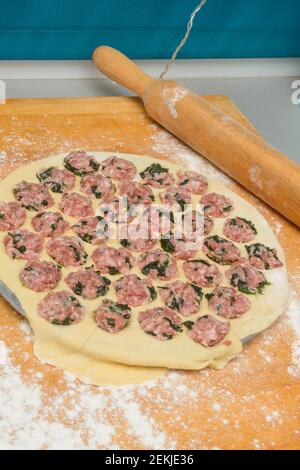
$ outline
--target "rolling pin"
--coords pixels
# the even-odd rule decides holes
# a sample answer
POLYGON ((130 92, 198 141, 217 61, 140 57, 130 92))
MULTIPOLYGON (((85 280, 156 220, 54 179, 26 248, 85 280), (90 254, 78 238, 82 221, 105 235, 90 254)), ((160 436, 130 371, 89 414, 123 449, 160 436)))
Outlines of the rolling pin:
POLYGON ((137 94, 143 101, 146 110, 149 116, 188 145, 287 218, 300 228, 300 167, 265 141, 261 136, 250 130, 218 109, 215 105, 209 103, 199 96, 174 81, 154 79, 147 75, 132 61, 120 52, 108 46, 100 46, 93 52, 93 60, 97 68, 109 78, 137 94))

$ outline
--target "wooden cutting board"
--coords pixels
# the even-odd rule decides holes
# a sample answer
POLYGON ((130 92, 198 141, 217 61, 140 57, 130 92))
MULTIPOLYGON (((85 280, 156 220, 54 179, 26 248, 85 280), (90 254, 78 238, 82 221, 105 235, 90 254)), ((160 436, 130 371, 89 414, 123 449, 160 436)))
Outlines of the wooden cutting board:
MULTIPOLYGON (((269 329, 246 345, 243 352, 221 371, 212 370, 180 373, 176 379, 164 378, 148 390, 132 390, 130 396, 154 432, 165 437, 161 440, 150 439, 135 431, 133 421, 128 414, 132 408, 128 405, 128 413, 124 413, 124 407, 129 400, 124 398, 124 406, 120 406, 120 394, 118 403, 105 411, 105 422, 115 429, 109 443, 99 440, 99 447, 117 447, 131 449, 173 447, 179 449, 221 448, 226 449, 297 449, 300 445, 300 371, 293 351, 299 342, 286 314, 269 329)), ((118 151, 180 161, 180 155, 189 153, 188 149, 175 138, 169 135, 146 115, 139 99, 126 97, 8 100, 6 105, 0 105, 0 177, 29 161, 76 149, 118 151)), ((20 375, 24 385, 30 388, 32 382, 41 389, 42 399, 49 423, 58 422, 71 429, 79 429, 84 420, 83 446, 94 446, 89 439, 89 423, 84 415, 85 409, 71 420, 64 415, 70 384, 62 372, 48 365, 42 365, 32 355, 32 343, 25 332, 24 320, 1 297, 0 302, 0 340, 5 342, 9 351, 11 367, 20 375), (62 401, 55 414, 50 412, 54 392, 60 394, 62 401)), ((299 230, 237 184, 228 180, 230 187, 256 206, 261 211, 275 231, 286 255, 291 287, 295 298, 300 298, 300 255, 299 230)), ((226 96, 205 96, 207 100, 215 104, 228 114, 253 128, 247 119, 226 96)), ((101 396, 102 390, 75 382, 71 385, 81 394, 101 396)), ((0 363, 0 375, 5 373, 5 368, 0 363)), ((106 390, 102 393, 107 397, 112 391, 106 390)), ((44 448, 50 446, 45 437, 44 448)), ((213 167, 208 162, 207 167, 213 171, 213 167)), ((16 436, 15 446, 20 445, 16 436)))

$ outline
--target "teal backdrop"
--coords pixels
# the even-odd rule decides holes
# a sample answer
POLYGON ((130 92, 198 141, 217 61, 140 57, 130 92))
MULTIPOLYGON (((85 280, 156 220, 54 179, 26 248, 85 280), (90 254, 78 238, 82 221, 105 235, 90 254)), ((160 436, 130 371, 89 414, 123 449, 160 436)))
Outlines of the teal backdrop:
MULTIPOLYGON (((0 59, 89 59, 94 48, 101 44, 107 44, 120 49, 134 59, 168 58, 183 35, 189 15, 199 0, 0 0, 0 59)), ((189 41, 180 54, 180 58, 240 58, 263 57, 300 57, 300 0, 208 0, 197 18, 189 41)))

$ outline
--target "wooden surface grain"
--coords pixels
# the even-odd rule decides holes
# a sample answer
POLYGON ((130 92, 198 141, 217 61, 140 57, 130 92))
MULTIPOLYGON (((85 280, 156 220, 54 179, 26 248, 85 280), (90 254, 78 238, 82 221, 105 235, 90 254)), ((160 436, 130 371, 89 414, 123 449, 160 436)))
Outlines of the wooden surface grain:
MULTIPOLYGON (((211 370, 196 372, 181 372, 182 380, 195 397, 192 401, 183 395, 179 403, 169 403, 168 407, 158 407, 158 396, 162 401, 165 393, 161 382, 147 393, 147 400, 137 393, 139 407, 152 416, 158 429, 165 433, 177 449, 221 448, 226 449, 296 449, 300 447, 300 379, 292 352, 297 338, 289 323, 287 315, 283 315, 273 326, 246 345, 243 352, 221 371, 211 370)), ((173 152, 177 141, 172 137, 172 145, 163 151, 153 144, 159 140, 162 129, 147 116, 140 101, 135 98, 108 98, 8 100, 6 105, 0 106, 0 174, 1 178, 13 169, 33 160, 78 148, 126 152, 180 161, 180 152, 173 152)), ((51 401, 54 393, 67 391, 68 385, 61 371, 47 365, 43 365, 32 355, 32 343, 24 333, 23 320, 1 297, 0 302, 0 340, 5 342, 10 352, 12 365, 18 368, 23 381, 28 384, 40 373, 42 378, 39 382, 46 407, 51 401)), ((293 296, 300 297, 300 254, 299 231, 296 227, 234 182, 230 182, 230 187, 244 197, 262 212, 276 232, 285 252, 293 296)), ((123 448, 137 449, 147 447, 127 431, 122 417, 115 411, 114 416, 106 417, 113 422, 120 420, 121 425, 116 427, 112 443, 123 448)), ((221 96, 211 96, 205 98, 236 119, 253 128, 243 115, 228 98, 221 96)), ((59 415, 52 417, 48 419, 65 420, 59 415)), ((80 416, 79 421, 69 425, 80 426, 80 416)))

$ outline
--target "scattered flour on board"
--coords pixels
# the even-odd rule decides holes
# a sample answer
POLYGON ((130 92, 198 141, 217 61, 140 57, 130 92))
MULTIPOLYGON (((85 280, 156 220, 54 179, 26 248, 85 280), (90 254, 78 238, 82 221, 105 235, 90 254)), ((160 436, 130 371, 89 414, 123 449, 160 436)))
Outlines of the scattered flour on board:
POLYGON ((8 355, 7 349, 5 343, 2 341, 0 341, 0 365, 5 365, 7 363, 8 355))
POLYGON ((33 331, 30 325, 27 320, 22 320, 19 325, 20 330, 23 332, 27 340, 32 340, 33 338, 33 331))
POLYGON ((261 355, 266 362, 270 364, 272 363, 272 359, 271 355, 267 353, 262 349, 260 349, 262 348, 258 349, 259 354, 261 355))
POLYGON ((2 165, 6 163, 7 163, 7 153, 5 151, 1 151, 0 154, 0 165, 2 165))
POLYGON ((289 374, 295 377, 300 377, 300 300, 296 298, 294 294, 288 307, 287 311, 287 315, 294 332, 296 338, 292 344, 292 353, 291 362, 288 368, 289 374))
POLYGON ((232 179, 226 175, 206 159, 191 149, 178 139, 165 130, 157 131, 157 125, 150 125, 151 129, 156 130, 151 137, 152 143, 152 150, 159 155, 167 155, 176 162, 176 159, 180 159, 187 164, 188 169, 198 171, 202 173, 209 178, 214 179, 228 185, 232 184, 232 179))
MULTIPOLYGON (((192 375, 170 372, 158 380, 135 386, 111 387, 92 387, 78 382, 70 373, 58 373, 59 383, 52 385, 51 396, 44 386, 45 378, 43 366, 38 372, 32 369, 32 375, 25 381, 21 367, 13 362, 16 353, 32 367, 32 354, 30 350, 26 351, 17 343, 9 351, 4 342, 0 340, 0 449, 91 449, 95 448, 122 449, 131 448, 168 449, 178 448, 177 437, 182 429, 187 434, 190 448, 221 448, 223 443, 216 434, 213 439, 208 423, 217 429, 222 425, 222 434, 227 432, 231 435, 236 428, 234 446, 242 435, 244 417, 253 433, 252 447, 257 448, 266 448, 273 445, 266 434, 266 442, 257 438, 262 429, 256 424, 262 416, 267 426, 284 428, 285 422, 291 424, 290 414, 285 414, 284 404, 278 404, 278 410, 263 402, 273 391, 262 390, 262 396, 250 392, 243 395, 238 394, 239 382, 247 381, 247 375, 256 380, 256 372, 250 365, 247 350, 227 367, 228 374, 222 375, 222 380, 218 379, 218 371, 205 370, 192 375), (193 425, 193 410, 206 409, 200 432, 193 425), (230 407, 238 404, 242 412, 232 417, 230 407), (191 416, 191 421, 185 421, 187 416, 191 416)), ((79 127, 76 139, 68 141, 51 133, 42 122, 40 130, 44 138, 39 141, 29 133, 23 140, 17 138, 19 124, 16 117, 11 135, 6 137, 5 146, 10 149, 8 163, 6 151, 0 150, 0 164, 8 168, 17 164, 26 164, 26 146, 35 158, 49 155, 49 143, 55 148, 59 145, 61 152, 82 146, 79 127)), ((171 160, 181 159, 186 168, 198 171, 230 187, 232 180, 209 162, 166 131, 158 129, 157 125, 152 125, 152 150, 159 156, 169 156, 171 160)), ((300 301, 293 298, 287 314, 296 338, 293 344, 293 352, 288 371, 294 378, 300 375, 300 301)), ((276 354, 272 357, 267 348, 276 342, 276 334, 281 335, 280 327, 275 326, 263 333, 258 341, 261 346, 258 351, 262 358, 259 367, 275 367, 276 354)), ((32 341, 32 332, 27 322, 22 320, 18 327, 27 344, 32 341)), ((115 150, 116 138, 107 132, 104 137, 107 144, 104 150, 115 150)), ((275 228, 276 233, 280 232, 282 225, 278 222, 275 228)), ((277 398, 274 391, 272 402, 277 398)), ((294 429, 295 435, 300 430, 294 429)), ((120 142, 118 148, 124 145, 120 142)))
MULTIPOLYGON (((106 417, 110 413, 118 413, 124 418, 127 431, 143 448, 156 449, 170 449, 175 447, 175 442, 168 438, 164 432, 158 429, 154 418, 148 413, 142 410, 136 395, 146 396, 153 386, 151 382, 138 386, 116 387, 90 387, 76 381, 71 374, 64 374, 64 380, 67 384, 67 391, 57 394, 54 385, 52 391, 50 407, 45 406, 42 388, 38 382, 44 375, 40 373, 35 375, 28 384, 23 381, 20 368, 12 364, 5 346, 4 342, 0 342, 0 371, 1 375, 0 388, 1 396, 0 419, 0 449, 77 449, 116 448, 112 441, 119 423, 114 424, 106 417)), ((175 380, 171 377, 171 382, 174 387, 180 376, 175 380)))

